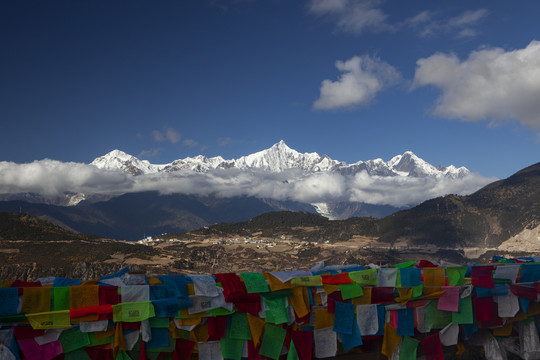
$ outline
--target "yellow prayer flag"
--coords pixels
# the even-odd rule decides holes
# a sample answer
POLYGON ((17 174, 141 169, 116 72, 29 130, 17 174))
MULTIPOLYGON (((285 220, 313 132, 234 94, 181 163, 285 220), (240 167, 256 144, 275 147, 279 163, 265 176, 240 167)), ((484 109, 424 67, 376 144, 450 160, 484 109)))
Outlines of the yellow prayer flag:
POLYGON ((394 329, 390 323, 385 323, 383 341, 381 353, 386 356, 390 359, 395 349, 398 345, 401 339, 401 337, 397 335, 397 329, 394 329))
POLYGON ((330 327, 333 327, 334 323, 334 314, 328 312, 326 308, 316 308, 318 309, 313 309, 313 310, 315 314, 315 321, 314 328, 315 330, 322 329, 330 327))
POLYGON ((51 287, 26 287, 23 291, 21 313, 45 313, 51 311, 51 287))
POLYGON ((250 314, 247 314, 247 317, 251 333, 255 348, 257 348, 260 343, 262 336, 264 332, 265 322, 264 320, 258 317, 254 316, 250 314))
POLYGON ((26 314, 26 317, 33 329, 51 329, 68 328, 72 326, 70 322, 69 310, 63 310, 61 311, 46 312, 40 313, 26 314))
POLYGON ((295 312, 298 317, 301 318, 309 314, 310 310, 310 305, 308 291, 306 287, 301 287, 297 286, 292 288, 293 295, 288 297, 289 301, 289 304, 293 306, 295 312))
POLYGON ((270 273, 266 272, 262 274, 268 282, 270 287, 271 291, 276 291, 286 289, 288 289, 292 287, 291 282, 290 280, 284 283, 280 281, 280 280, 270 273))
POLYGON ((321 275, 317 275, 315 276, 309 276, 294 278, 291 281, 291 285, 294 286, 322 286, 322 279, 321 275))

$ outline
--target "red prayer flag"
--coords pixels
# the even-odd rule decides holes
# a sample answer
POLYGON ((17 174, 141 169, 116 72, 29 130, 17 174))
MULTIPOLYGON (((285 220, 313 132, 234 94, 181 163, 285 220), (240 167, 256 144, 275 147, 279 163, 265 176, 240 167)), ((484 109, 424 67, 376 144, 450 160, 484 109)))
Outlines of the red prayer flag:
POLYGON ((426 360, 444 360, 444 356, 441 342, 440 341, 439 333, 435 333, 435 334, 424 339, 420 341, 424 347, 425 355, 426 360))
POLYGON ((473 286, 479 286, 491 288, 494 288, 494 284, 492 276, 492 273, 495 267, 491 265, 486 266, 482 265, 483 266, 473 266, 471 269, 471 277, 473 286))

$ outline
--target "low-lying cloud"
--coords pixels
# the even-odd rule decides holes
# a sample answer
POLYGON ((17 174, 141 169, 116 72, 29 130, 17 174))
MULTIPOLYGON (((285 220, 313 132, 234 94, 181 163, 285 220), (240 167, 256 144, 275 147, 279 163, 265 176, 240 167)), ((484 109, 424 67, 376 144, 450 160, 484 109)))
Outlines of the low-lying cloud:
POLYGON ((187 170, 174 173, 166 173, 132 176, 119 170, 106 170, 82 163, 67 163, 46 159, 26 164, 18 164, 11 162, 0 162, 0 194, 25 193, 29 192, 51 197, 63 196, 65 192, 90 194, 108 194, 117 195, 128 192, 157 191, 164 194, 179 193, 191 195, 212 195, 222 197, 250 196, 280 200, 290 200, 308 203, 353 201, 379 205, 405 206, 417 204, 427 199, 452 193, 466 195, 497 179, 489 179, 476 174, 470 174, 460 179, 438 178, 387 177, 371 176, 364 171, 353 175, 345 175, 323 172, 306 174, 297 169, 289 169, 280 173, 275 173, 258 170, 220 169, 201 174, 187 170))
POLYGON ((94 166, 81 163, 63 162, 47 159, 21 164, 4 161, 0 162, 0 193, 4 194, 25 193, 35 193, 52 197, 61 195, 65 192, 70 192, 90 194, 116 194, 125 192, 133 188, 136 181, 133 177, 119 171, 111 171, 98 169, 94 166))
POLYGON ((506 51, 501 48, 485 48, 472 52, 466 60, 461 61, 455 54, 437 53, 429 57, 418 60, 412 88, 431 85, 440 90, 441 94, 437 100, 433 110, 434 114, 443 117, 468 121, 477 121, 488 120, 494 122, 518 121, 525 127, 540 132, 540 63, 540 41, 532 41, 529 45, 522 49, 506 51))

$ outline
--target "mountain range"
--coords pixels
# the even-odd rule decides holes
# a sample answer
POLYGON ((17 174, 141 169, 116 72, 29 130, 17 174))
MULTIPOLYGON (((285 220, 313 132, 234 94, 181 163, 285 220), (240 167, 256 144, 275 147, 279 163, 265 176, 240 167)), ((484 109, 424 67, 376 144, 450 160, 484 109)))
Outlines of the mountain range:
POLYGON ((449 195, 428 200, 410 209, 400 211, 380 219, 355 217, 344 220, 332 221, 314 214, 282 212, 263 214, 246 222, 219 224, 192 232, 183 234, 169 234, 163 239, 180 238, 190 239, 195 235, 212 235, 228 238, 258 234, 263 237, 274 238, 282 236, 290 236, 296 239, 322 242, 347 241, 358 235, 376 239, 378 244, 390 244, 395 248, 405 250, 411 247, 415 249, 466 249, 476 251, 481 254, 490 249, 496 252, 519 252, 524 254, 540 252, 540 162, 520 171, 506 179, 494 182, 467 196, 449 195))
MULTIPOLYGON (((31 191, 11 191, 0 194, 0 211, 20 211, 55 223, 73 231, 126 240, 136 240, 148 235, 187 231, 222 222, 244 221, 268 211, 300 211, 320 214, 330 219, 345 219, 357 216, 370 216, 381 218, 435 196, 461 192, 470 193, 488 182, 484 177, 479 180, 466 167, 445 166, 433 166, 409 151, 385 161, 377 159, 348 164, 317 153, 301 153, 288 147, 282 140, 268 149, 228 161, 219 156, 210 158, 201 155, 177 160, 167 164, 153 164, 116 149, 88 164, 68 163, 45 160, 27 164, 10 164, 3 172, 21 173, 17 184, 0 184, 0 189, 11 189, 28 182, 34 184, 31 191), (28 174, 44 174, 42 178, 28 179, 28 174)), ((17 179, 17 175, 4 178, 17 179)))
MULTIPOLYGON (((443 259, 460 263, 467 258, 484 262, 494 255, 521 256, 540 255, 540 162, 520 171, 506 179, 494 182, 467 196, 449 195, 428 200, 410 209, 400 211, 380 219, 369 217, 355 217, 342 220, 330 220, 317 214, 300 211, 270 211, 241 222, 228 221, 187 232, 162 234, 157 241, 142 241, 148 247, 72 233, 44 221, 19 213, 0 213, 0 261, 9 262, 9 266, 0 267, 4 273, 36 276, 37 272, 49 274, 51 265, 58 266, 57 255, 62 257, 62 272, 68 272, 74 260, 86 262, 79 267, 81 271, 104 261, 109 265, 125 265, 125 261, 148 265, 154 270, 169 272, 171 267, 180 271, 187 269, 212 272, 219 263, 228 268, 235 265, 245 271, 262 268, 309 266, 318 261, 329 261, 333 263, 360 263, 364 260, 385 259, 397 262, 412 258, 443 259), (36 268, 35 261, 44 253, 56 254, 40 260, 42 268, 36 268), (269 249, 277 244, 275 252, 269 249)), ((32 209, 83 227, 98 229, 95 225, 114 228, 120 233, 127 231, 125 223, 136 227, 137 231, 151 230, 153 225, 171 229, 181 225, 179 220, 172 220, 170 213, 177 212, 178 219, 192 219, 195 212, 208 218, 228 216, 232 220, 237 209, 253 209, 258 206, 260 212, 268 208, 253 198, 244 198, 244 207, 237 207, 236 202, 217 198, 196 199, 179 195, 160 196, 153 193, 139 193, 120 196, 97 206, 82 205, 71 207, 62 207, 40 204, 19 203, 14 205, 38 206, 32 209), (177 207, 178 202, 195 211, 181 215, 177 207), (73 213, 65 213, 66 209, 78 209, 73 213), (141 202, 147 207, 145 212, 140 209, 141 202)), ((93 269, 92 271, 105 271, 111 268, 93 269)))
POLYGON ((153 164, 146 160, 141 160, 120 150, 114 150, 103 156, 97 158, 90 164, 102 169, 119 169, 134 176, 147 174, 182 172, 187 170, 202 173, 215 169, 261 170, 276 173, 282 172, 288 169, 299 169, 306 173, 325 172, 336 172, 342 174, 351 175, 364 171, 369 175, 374 176, 446 177, 453 179, 464 177, 471 172, 465 167, 456 168, 453 164, 447 167, 441 166, 436 167, 419 158, 412 151, 407 151, 400 155, 395 156, 387 162, 380 159, 356 162, 352 164, 332 159, 326 155, 320 155, 316 153, 301 153, 292 149, 282 140, 268 149, 235 159, 229 160, 224 159, 220 156, 208 158, 202 155, 176 160, 167 164, 153 164))

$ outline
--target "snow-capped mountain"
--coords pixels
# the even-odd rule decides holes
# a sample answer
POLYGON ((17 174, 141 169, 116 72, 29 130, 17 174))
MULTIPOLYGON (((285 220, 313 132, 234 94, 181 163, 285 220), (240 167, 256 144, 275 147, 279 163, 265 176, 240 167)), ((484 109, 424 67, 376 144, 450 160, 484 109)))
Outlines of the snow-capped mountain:
MULTIPOLYGON (((409 151, 388 160, 378 159, 348 163, 315 153, 301 153, 287 146, 283 140, 267 149, 235 159, 225 159, 219 156, 209 158, 202 155, 180 159, 164 164, 154 164, 119 150, 115 150, 94 160, 89 164, 66 162, 46 159, 28 164, 0 163, 0 174, 11 174, 3 179, 15 179, 0 186, 8 190, 0 194, 0 201, 12 201, 17 211, 34 208, 37 215, 46 204, 60 205, 78 209, 65 211, 91 211, 93 215, 76 215, 82 219, 95 216, 92 206, 109 207, 115 211, 122 208, 145 209, 149 212, 137 220, 129 218, 129 227, 144 218, 158 219, 167 223, 171 213, 179 217, 174 220, 180 224, 189 223, 184 229, 203 226, 217 222, 246 220, 265 212, 282 210, 316 212, 331 219, 344 219, 357 216, 383 217, 418 204, 429 199, 450 194, 468 195, 494 180, 470 173, 465 167, 445 166, 433 166, 409 151), (185 221, 184 214, 191 220, 185 221), (207 219, 200 223, 199 218, 207 219)), ((125 236, 110 234, 106 236, 125 236)))
POLYGON ((155 173, 160 172, 165 165, 155 165, 146 160, 141 160, 120 150, 113 150, 107 154, 93 160, 90 164, 102 169, 119 169, 132 175, 137 175, 155 173))
POLYGON ((364 170, 370 176, 398 176, 421 177, 447 177, 453 179, 464 177, 471 172, 464 167, 457 168, 452 165, 445 167, 435 167, 408 151, 401 155, 395 156, 387 162, 381 159, 376 159, 348 164, 341 161, 334 160, 325 155, 320 155, 316 153, 301 153, 287 146, 283 140, 268 149, 235 159, 227 160, 219 156, 210 158, 201 155, 176 160, 168 164, 152 164, 146 160, 142 160, 118 150, 113 151, 94 160, 91 165, 104 169, 119 169, 132 175, 167 173, 182 171, 206 172, 213 169, 223 169, 234 168, 244 170, 256 169, 271 172, 281 172, 288 169, 299 169, 307 173, 326 172, 337 172, 343 175, 353 175, 364 170))

